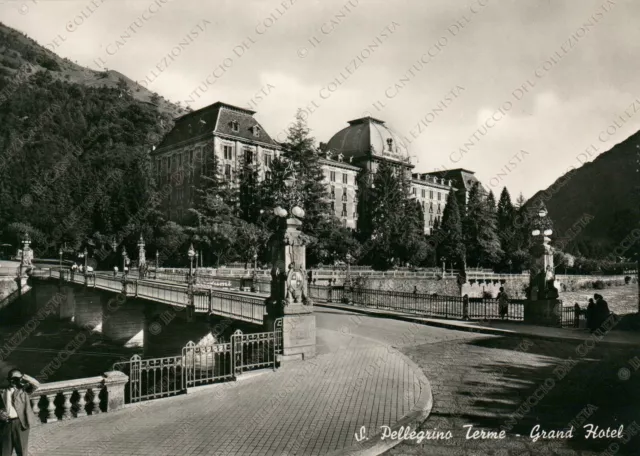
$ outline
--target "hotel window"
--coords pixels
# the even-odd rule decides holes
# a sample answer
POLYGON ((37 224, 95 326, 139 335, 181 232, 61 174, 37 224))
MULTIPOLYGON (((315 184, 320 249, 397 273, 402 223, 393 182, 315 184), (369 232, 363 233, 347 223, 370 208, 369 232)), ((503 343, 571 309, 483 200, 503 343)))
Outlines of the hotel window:
POLYGON ((441 212, 441 206, 439 203, 438 206, 437 213, 440 214, 441 212))
POLYGON ((253 136, 255 137, 259 137, 260 129, 260 127, 256 125, 257 126, 252 127, 253 132, 253 136))
POLYGON ((433 215, 430 215, 429 218, 429 226, 433 226, 433 215))
POLYGON ((343 184, 348 184, 348 176, 345 172, 343 175, 343 184))
POLYGON ((265 153, 264 156, 264 165, 267 167, 271 167, 273 161, 273 157, 269 153, 265 153))
POLYGON ((331 209, 334 214, 335 212, 335 203, 333 200, 331 203, 331 209))
POLYGON ((432 199, 433 199, 433 191, 431 190, 430 190, 429 194, 430 192, 429 198, 432 199))
POLYGON ((336 175, 335 171, 331 171, 330 174, 330 180, 331 182, 335 182, 336 180, 336 175))
POLYGON ((178 155, 178 169, 182 168, 183 164, 183 154, 181 153, 179 154, 178 155))
POLYGON ((269 171, 268 170, 265 174, 265 179, 266 181, 270 181, 272 177, 272 173, 269 171))
POLYGON ((412 194, 415 195, 417 194, 417 190, 416 188, 412 188, 412 194))
POLYGON ((223 145, 223 155, 225 160, 233 160, 233 146, 231 145, 223 145))
POLYGON ((344 228, 348 227, 347 226, 347 220, 345 219, 343 219, 342 223, 344 228))
POLYGON ((232 174, 232 169, 230 164, 226 164, 225 167, 225 177, 226 179, 231 180, 232 174))
POLYGON ((342 217, 346 217, 347 215, 347 205, 348 204, 344 203, 342 205, 342 217))
POLYGON ((348 201, 347 190, 345 189, 347 188, 343 189, 342 196, 342 201, 344 202, 348 201))
POLYGON ((250 149, 244 149, 245 166, 246 165, 248 165, 253 164, 254 156, 254 151, 253 151, 250 149))
POLYGON ((333 186, 331 186, 331 198, 334 199, 335 199, 335 187, 333 186))
POLYGON ((441 199, 441 193, 439 192, 438 191, 437 196, 438 201, 442 200, 441 199))
POLYGON ((357 214, 354 210, 353 215, 352 219, 353 217, 353 219, 357 219, 357 214))
POLYGON ((161 174, 161 161, 160 159, 156 159, 156 179, 160 179, 159 178, 161 174))
POLYGON ((239 124, 236 120, 230 122, 230 125, 233 132, 239 132, 239 124))
POLYGON ((426 190, 422 189, 421 194, 422 198, 425 198, 426 194, 426 190))
POLYGON ((432 213, 433 213, 433 203, 430 203, 429 212, 432 213))

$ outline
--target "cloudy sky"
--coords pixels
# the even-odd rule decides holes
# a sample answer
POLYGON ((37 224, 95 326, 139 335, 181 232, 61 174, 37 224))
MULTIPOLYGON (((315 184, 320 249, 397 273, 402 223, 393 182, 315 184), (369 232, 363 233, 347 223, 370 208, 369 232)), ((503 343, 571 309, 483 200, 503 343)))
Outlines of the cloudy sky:
POLYGON ((640 3, 629 0, 439 0, 419 1, 337 0, 208 0, 77 0, 0 0, 2 22, 22 31, 60 55, 96 70, 101 65, 121 72, 169 99, 197 109, 219 100, 257 110, 257 118, 274 138, 286 128, 297 108, 305 109, 316 140, 326 142, 350 120, 369 114, 384 121, 404 138, 419 172, 459 167, 475 171, 482 182, 497 193, 506 185, 514 198, 520 191, 527 197, 546 187, 570 168, 592 159, 640 128, 640 31, 632 18, 639 17, 640 3))

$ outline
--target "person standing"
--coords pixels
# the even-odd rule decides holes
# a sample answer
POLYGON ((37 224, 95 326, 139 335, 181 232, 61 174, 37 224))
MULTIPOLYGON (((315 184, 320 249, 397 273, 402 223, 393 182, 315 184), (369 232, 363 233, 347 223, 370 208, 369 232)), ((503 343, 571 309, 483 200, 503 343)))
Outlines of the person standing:
POLYGON ((509 295, 504 291, 504 287, 500 287, 499 292, 497 297, 499 305, 499 312, 501 319, 505 319, 508 315, 509 295))
POLYGON ((12 456, 14 448, 18 456, 28 456, 28 440, 30 428, 36 424, 38 419, 33 412, 30 400, 30 396, 40 385, 38 381, 29 376, 24 374, 18 369, 11 369, 8 374, 9 388, 0 388, 0 456, 12 456))
POLYGON ((597 323, 597 326, 601 326, 609 316, 611 312, 609 311, 608 303, 604 300, 603 296, 599 294, 595 294, 594 297, 596 299, 595 306, 595 311, 597 323))
POLYGON ((597 327, 597 320, 595 310, 595 303, 593 298, 589 298, 588 305, 586 311, 587 327, 592 333, 597 327))

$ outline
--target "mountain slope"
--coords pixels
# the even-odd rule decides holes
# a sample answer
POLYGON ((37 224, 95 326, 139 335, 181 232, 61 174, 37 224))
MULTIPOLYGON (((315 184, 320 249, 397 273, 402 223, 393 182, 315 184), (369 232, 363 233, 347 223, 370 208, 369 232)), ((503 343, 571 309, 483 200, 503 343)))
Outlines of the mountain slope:
POLYGON ((633 135, 579 168, 564 175, 546 190, 536 193, 526 205, 533 208, 541 198, 545 202, 554 225, 554 238, 561 241, 566 251, 593 257, 603 257, 613 254, 630 258, 632 253, 638 250, 639 242, 635 242, 635 246, 629 247, 629 241, 634 242, 633 229, 640 229, 640 131, 633 135))
POLYGON ((159 113, 166 116, 170 120, 185 113, 184 109, 150 91, 117 71, 111 70, 101 72, 92 70, 76 64, 65 58, 60 57, 20 32, 0 23, 0 77, 12 78, 19 74, 21 67, 28 71, 24 79, 27 80, 37 72, 48 70, 53 79, 95 88, 118 88, 128 91, 135 100, 155 105, 159 113))
POLYGON ((135 248, 136 239, 149 223, 160 223, 153 210, 156 204, 155 173, 149 158, 150 150, 172 126, 172 119, 185 112, 181 108, 159 97, 116 72, 96 72, 79 66, 54 54, 19 32, 0 24, 0 241, 18 245, 21 232, 30 232, 37 255, 57 257, 58 246, 66 245, 71 249, 78 249, 88 239, 110 242, 113 237, 128 244, 127 248, 135 248))

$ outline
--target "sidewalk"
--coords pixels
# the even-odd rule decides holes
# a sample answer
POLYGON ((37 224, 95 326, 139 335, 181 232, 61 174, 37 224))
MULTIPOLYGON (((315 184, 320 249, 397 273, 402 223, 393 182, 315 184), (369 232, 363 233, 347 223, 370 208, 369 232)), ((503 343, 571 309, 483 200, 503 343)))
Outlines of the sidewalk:
MULTIPOLYGON (((490 320, 486 321, 470 321, 443 319, 422 317, 416 314, 387 310, 375 309, 359 306, 322 302, 317 302, 315 306, 331 308, 360 313, 369 315, 395 319, 449 329, 502 336, 513 336, 543 339, 576 340, 583 340, 591 338, 589 331, 584 329, 546 327, 515 322, 490 320)), ((605 343, 624 346, 640 346, 640 334, 632 331, 618 331, 614 329, 609 331, 599 343, 605 343)))
MULTIPOLYGON (((34 456, 168 455, 323 455, 334 451, 360 450, 353 435, 363 426, 376 431, 382 426, 392 426, 404 417, 415 425, 425 420, 432 405, 431 389, 425 376, 415 364, 395 349, 364 337, 345 335, 335 331, 318 328, 318 356, 310 360, 289 364, 275 371, 267 371, 240 381, 195 388, 186 395, 135 404, 115 412, 39 426, 31 431, 30 454, 34 456)), ((374 454, 365 448, 365 454, 374 454)))

